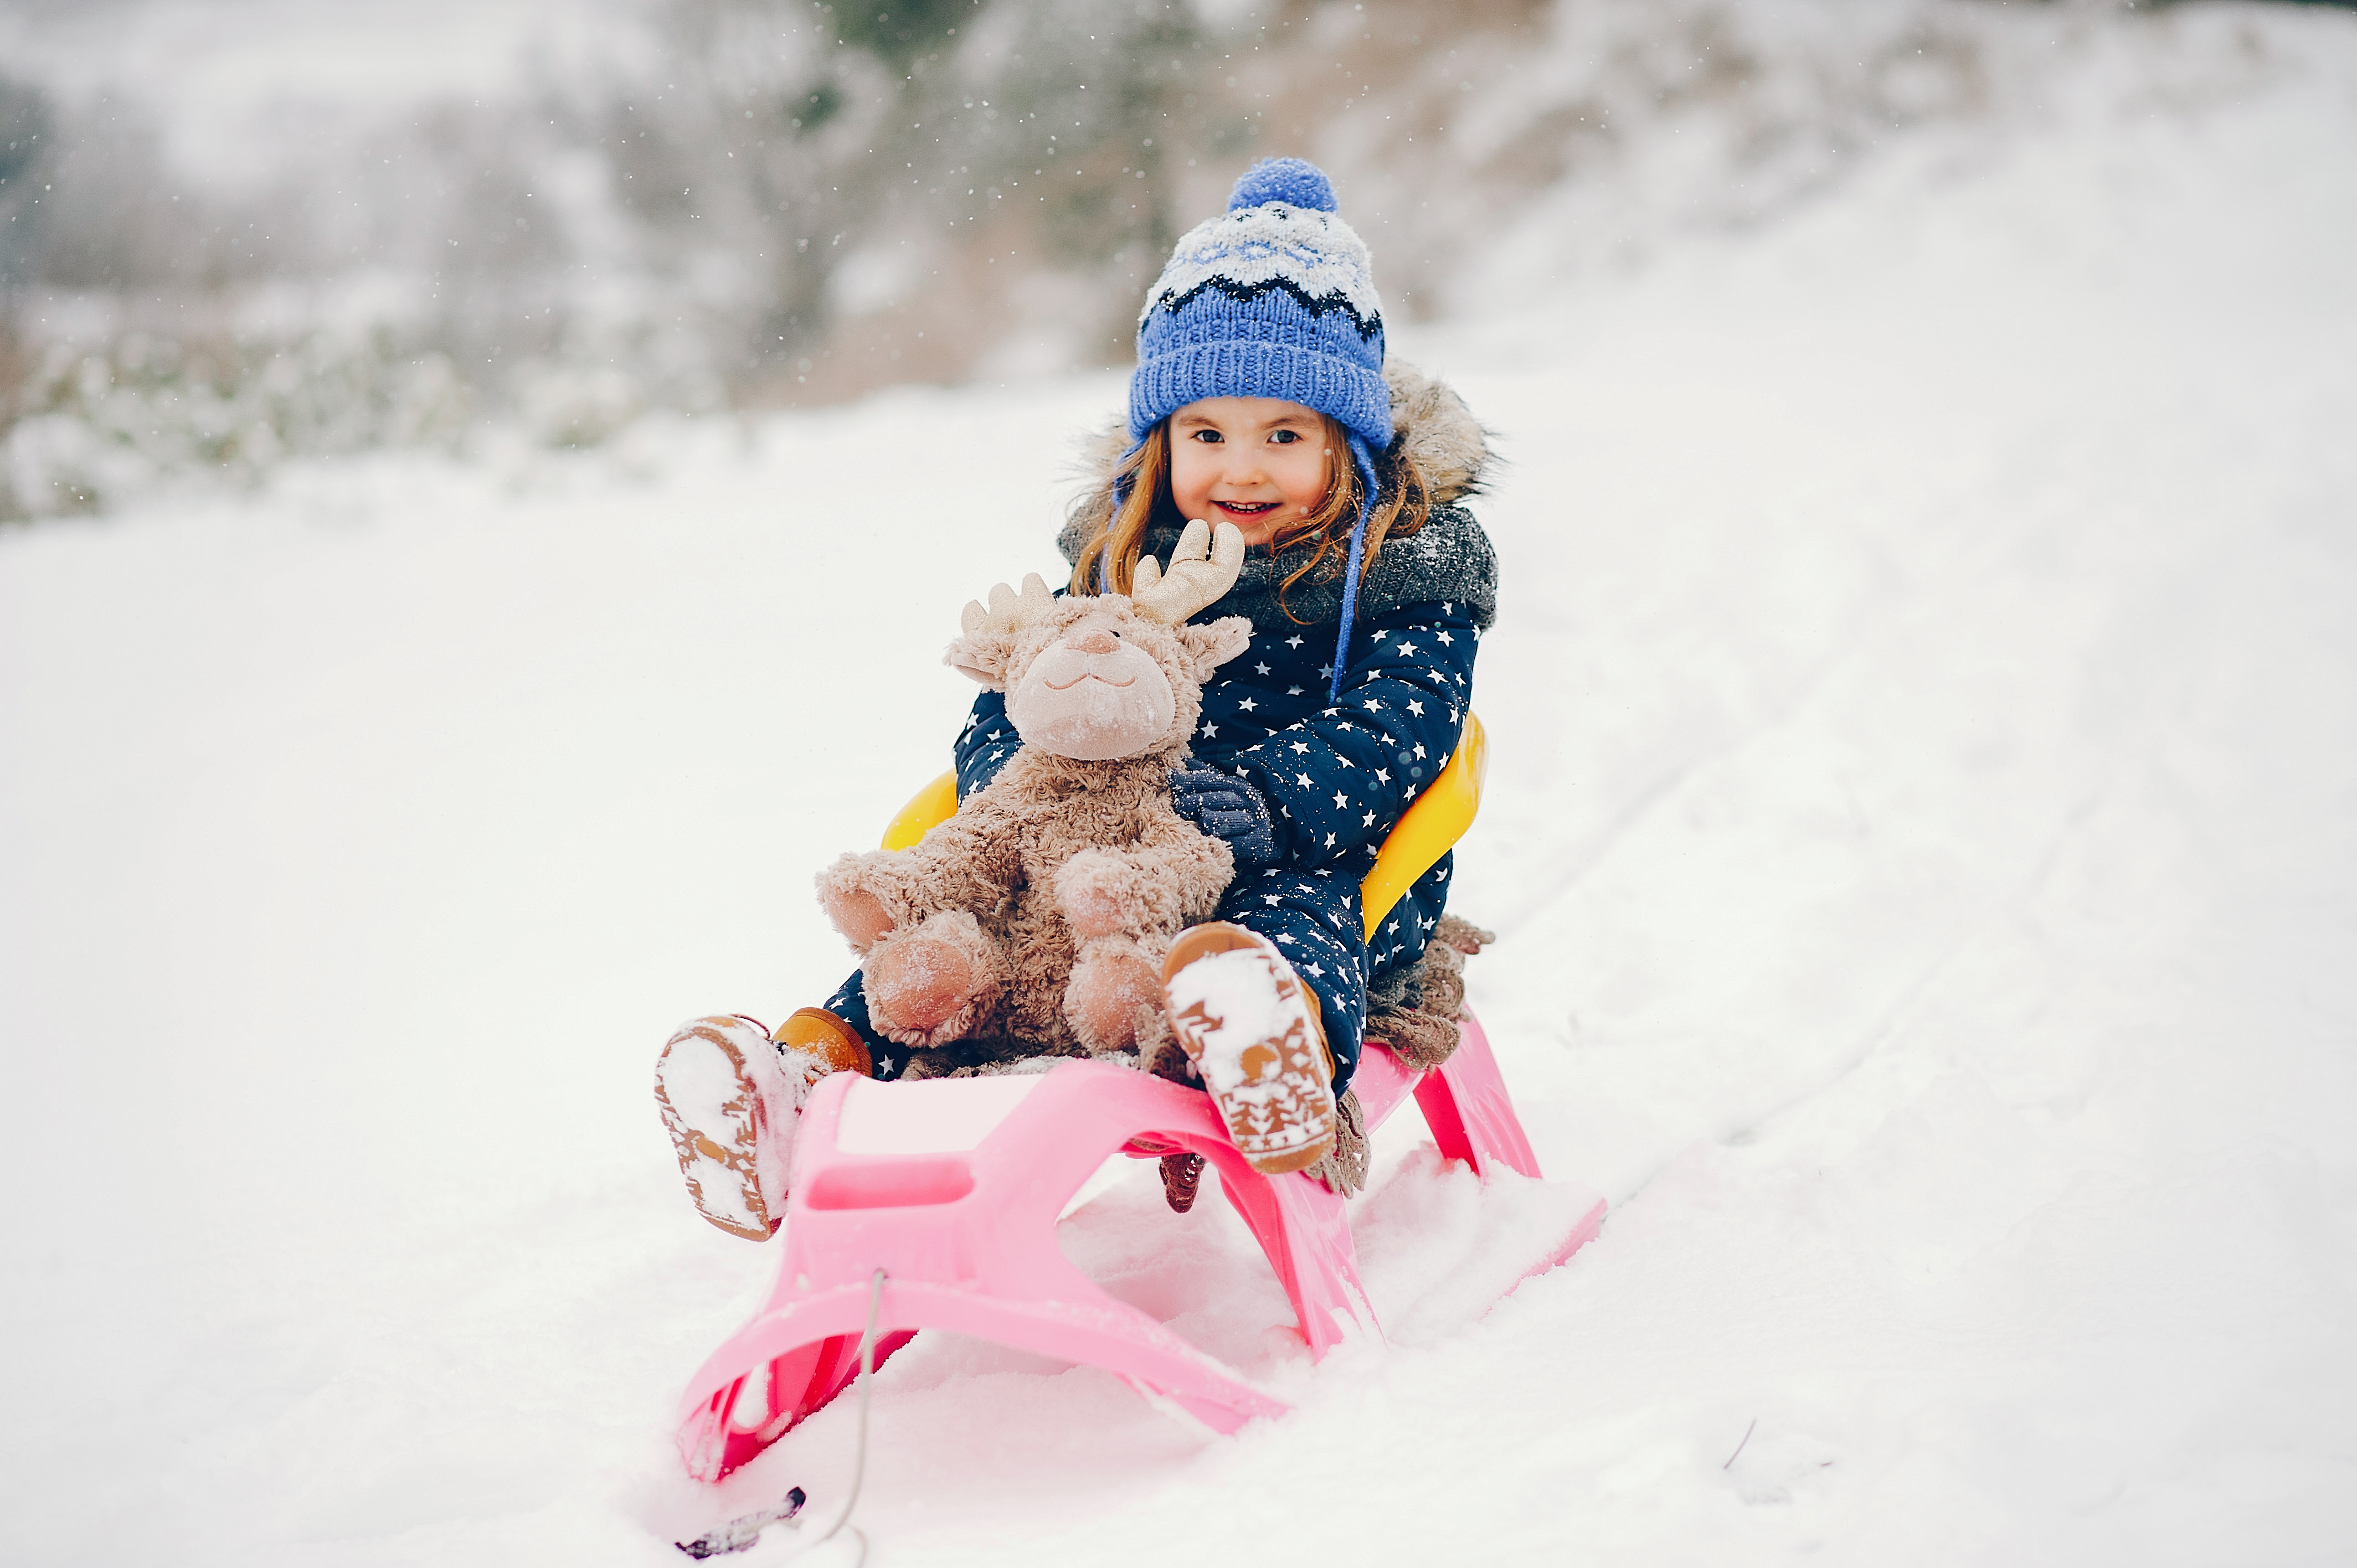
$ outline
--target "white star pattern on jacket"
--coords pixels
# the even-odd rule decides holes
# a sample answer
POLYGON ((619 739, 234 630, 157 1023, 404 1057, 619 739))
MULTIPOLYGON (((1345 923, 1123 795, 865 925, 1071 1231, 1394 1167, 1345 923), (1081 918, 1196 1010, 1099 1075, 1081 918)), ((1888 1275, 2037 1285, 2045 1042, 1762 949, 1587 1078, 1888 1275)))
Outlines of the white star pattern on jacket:
POLYGON ((1409 779, 1394 757, 1415 764, 1419 744, 1426 759, 1456 746, 1463 704, 1442 700, 1471 670, 1470 621, 1436 613, 1437 604, 1397 607, 1366 625, 1364 652, 1345 672, 1344 705, 1301 710, 1287 686, 1315 690, 1295 671, 1327 667, 1316 638, 1298 633, 1254 642, 1260 657, 1206 693, 1196 747, 1199 756, 1217 756, 1263 789, 1286 820, 1300 830, 1289 853, 1298 864, 1305 845, 1323 852, 1328 832, 1335 833, 1334 855, 1356 853, 1387 831, 1392 818, 1432 777, 1428 770, 1409 779), (1360 769, 1404 790, 1362 804, 1343 789, 1344 806, 1334 801, 1340 773, 1360 769), (1270 766, 1274 749, 1297 764, 1278 771, 1270 766), (1375 823, 1365 823, 1365 805, 1380 804, 1375 823), (1264 745, 1273 733, 1284 735, 1281 748, 1264 745), (1452 632, 1449 644, 1438 640, 1440 629, 1452 632), (1458 710, 1455 721, 1444 717, 1452 704, 1458 710))

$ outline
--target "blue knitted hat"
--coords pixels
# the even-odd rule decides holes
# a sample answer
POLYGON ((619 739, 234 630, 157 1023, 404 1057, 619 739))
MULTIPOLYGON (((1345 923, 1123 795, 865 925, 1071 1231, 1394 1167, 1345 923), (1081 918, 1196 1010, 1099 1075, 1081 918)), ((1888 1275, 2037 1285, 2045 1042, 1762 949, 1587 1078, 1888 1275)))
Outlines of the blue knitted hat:
POLYGON ((1215 396, 1255 396, 1290 400, 1327 413, 1378 450, 1392 440, 1390 398, 1383 374, 1385 333, 1365 245, 1336 212, 1336 200, 1325 174, 1305 160, 1275 157, 1253 166, 1236 183, 1225 214, 1200 224, 1179 240, 1139 316, 1136 370, 1130 383, 1129 430, 1139 440, 1157 422, 1189 403, 1215 396))
POLYGON ((1338 215, 1330 182, 1316 166, 1297 158, 1268 158, 1252 166, 1235 184, 1225 214, 1200 223, 1179 240, 1139 316, 1136 369, 1130 383, 1128 425, 1133 442, 1141 442, 1156 423, 1192 402, 1218 396, 1268 397, 1297 403, 1334 418, 1347 430, 1364 499, 1350 543, 1333 689, 1339 691, 1356 602, 1365 526, 1380 489, 1370 454, 1388 447, 1392 438, 1391 398, 1383 372, 1385 345, 1381 306, 1364 243, 1338 215))

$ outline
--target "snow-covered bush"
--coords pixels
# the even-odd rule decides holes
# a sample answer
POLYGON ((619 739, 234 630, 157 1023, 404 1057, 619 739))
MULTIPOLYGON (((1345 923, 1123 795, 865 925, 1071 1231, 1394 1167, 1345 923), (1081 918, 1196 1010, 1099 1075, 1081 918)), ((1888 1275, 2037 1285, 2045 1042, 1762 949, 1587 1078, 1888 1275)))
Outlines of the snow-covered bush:
POLYGON ((350 336, 317 328, 283 345, 222 334, 190 342, 135 330, 101 335, 88 348, 59 342, 30 355, 12 395, 15 416, 0 434, 0 518, 26 518, 98 510, 178 477, 205 474, 237 482, 254 479, 285 456, 455 442, 466 426, 470 406, 469 387, 448 356, 435 350, 407 351, 382 328, 350 336))

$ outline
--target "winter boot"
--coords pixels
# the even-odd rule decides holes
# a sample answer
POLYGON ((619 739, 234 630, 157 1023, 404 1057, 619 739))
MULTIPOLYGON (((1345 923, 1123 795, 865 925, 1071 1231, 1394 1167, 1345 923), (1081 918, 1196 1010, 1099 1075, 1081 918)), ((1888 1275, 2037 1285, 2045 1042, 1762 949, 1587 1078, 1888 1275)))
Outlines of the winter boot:
POLYGON ((805 1007, 790 1015, 772 1036, 785 1071, 803 1086, 797 1095, 796 1109, 807 1096, 807 1089, 836 1071, 849 1071, 873 1078, 875 1069, 864 1039, 850 1024, 823 1008, 805 1007))
POLYGON ((1173 1212, 1182 1214, 1189 1212, 1196 1202, 1206 1161, 1202 1155, 1189 1151, 1162 1155, 1160 1162, 1160 1172, 1168 1206, 1173 1212))
POLYGON ((1220 1109, 1234 1144, 1255 1171, 1273 1176, 1298 1170, 1322 1158, 1334 1146, 1337 1115, 1331 1058, 1325 1042, 1318 1001, 1274 944, 1238 925, 1218 921, 1189 929, 1172 947, 1163 969, 1165 1007, 1170 1029, 1220 1109))
POLYGON ((692 1198, 706 1220, 728 1233, 757 1241, 768 1240, 782 1219, 795 1129, 802 1106, 814 1083, 836 1070, 872 1071, 866 1047, 852 1026, 821 1009, 804 1008, 787 1020, 773 1037, 757 1021, 737 1015, 696 1019, 674 1033, 658 1060, 656 1099, 692 1198))

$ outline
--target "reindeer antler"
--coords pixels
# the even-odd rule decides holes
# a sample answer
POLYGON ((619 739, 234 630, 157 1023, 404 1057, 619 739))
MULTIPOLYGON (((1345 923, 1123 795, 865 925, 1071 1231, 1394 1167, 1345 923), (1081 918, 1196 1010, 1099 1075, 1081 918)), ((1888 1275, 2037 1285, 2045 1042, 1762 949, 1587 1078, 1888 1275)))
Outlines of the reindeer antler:
POLYGON ((1167 575, 1151 554, 1141 555, 1135 570, 1131 599, 1140 613, 1169 626, 1178 626, 1227 594, 1241 573, 1246 549, 1240 528, 1223 521, 1215 531, 1205 521, 1189 521, 1173 553, 1167 575))
POLYGON ((1019 595, 1003 583, 992 586, 987 608, 979 601, 969 601, 962 614, 962 629, 968 637, 989 631, 1012 632, 1037 624, 1055 612, 1054 595, 1037 573, 1026 575, 1019 595))

